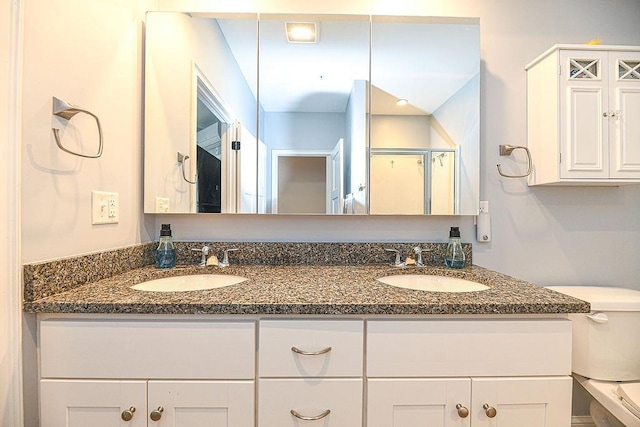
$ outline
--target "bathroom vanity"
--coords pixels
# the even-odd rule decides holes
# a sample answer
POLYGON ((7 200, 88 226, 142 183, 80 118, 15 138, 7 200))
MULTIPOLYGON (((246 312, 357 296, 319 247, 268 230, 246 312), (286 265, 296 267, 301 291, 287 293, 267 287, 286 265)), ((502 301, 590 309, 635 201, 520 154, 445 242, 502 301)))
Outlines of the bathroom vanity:
POLYGON ((135 291, 131 285, 164 275, 203 273, 196 266, 168 272, 145 267, 25 304, 25 309, 38 313, 39 325, 41 426, 102 426, 195 426, 199 425, 258 426, 417 426, 470 426, 517 425, 527 427, 569 427, 571 415, 571 325, 565 314, 590 311, 588 303, 476 266, 457 271, 436 267, 398 269, 386 266, 243 266, 208 272, 239 275, 249 279, 240 284, 212 290, 165 293, 135 291), (385 285, 374 279, 391 274, 454 275, 490 286, 486 291, 457 293, 423 292, 385 285))

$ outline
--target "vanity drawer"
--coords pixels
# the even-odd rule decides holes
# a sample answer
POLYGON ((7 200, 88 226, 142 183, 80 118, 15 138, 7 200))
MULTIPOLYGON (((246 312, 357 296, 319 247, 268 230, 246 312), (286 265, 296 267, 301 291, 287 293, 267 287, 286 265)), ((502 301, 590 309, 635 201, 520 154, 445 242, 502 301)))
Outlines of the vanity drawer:
POLYGON ((358 320, 336 321, 283 321, 260 321, 259 338, 260 357, 259 366, 259 377, 361 377, 363 373, 363 322, 358 320))
POLYGON ((346 379, 274 379, 260 380, 259 387, 259 400, 258 427, 270 427, 316 425, 325 427, 338 426, 362 426, 362 402, 363 384, 361 379, 346 379), (298 417, 317 418, 316 420, 303 420, 298 417))
POLYGON ((162 321, 102 320, 86 320, 52 319, 40 322, 40 354, 42 378, 93 378, 116 379, 139 378, 170 379, 177 378, 200 379, 253 379, 255 370, 255 322, 162 321))
POLYGON ((566 319, 547 319, 519 320, 436 320, 414 321, 369 321, 367 325, 367 377, 432 377, 455 376, 517 376, 540 375, 571 375, 571 322, 566 319))

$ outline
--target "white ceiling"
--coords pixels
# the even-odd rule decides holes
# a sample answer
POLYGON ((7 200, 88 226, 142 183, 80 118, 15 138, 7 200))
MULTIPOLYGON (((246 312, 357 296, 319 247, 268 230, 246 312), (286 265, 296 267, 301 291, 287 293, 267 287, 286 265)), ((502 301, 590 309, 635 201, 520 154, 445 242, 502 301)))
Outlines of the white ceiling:
MULTIPOLYGON (((374 18, 371 33, 371 72, 369 66, 370 24, 368 17, 327 16, 284 19, 280 16, 262 15, 260 21, 259 67, 260 79, 259 101, 265 112, 345 112, 353 80, 372 80, 372 109, 375 114, 430 114, 479 72, 479 25, 468 22, 452 24, 427 22, 411 23, 404 19, 391 20, 374 18), (286 41, 285 22, 293 20, 317 22, 320 40, 314 44, 291 44, 286 41), (411 105, 399 109, 394 103, 399 98, 406 98, 411 105)), ((218 23, 253 93, 257 94, 256 22, 251 19, 218 19, 218 23)))

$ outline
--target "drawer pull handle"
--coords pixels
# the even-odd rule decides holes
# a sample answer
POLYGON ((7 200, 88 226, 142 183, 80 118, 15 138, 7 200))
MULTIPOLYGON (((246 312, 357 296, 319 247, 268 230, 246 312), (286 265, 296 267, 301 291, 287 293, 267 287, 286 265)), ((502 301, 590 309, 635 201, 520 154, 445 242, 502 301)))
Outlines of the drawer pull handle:
POLYGON ((333 347, 327 347, 321 350, 313 352, 304 351, 294 346, 291 349, 292 352, 302 355, 320 355, 325 354, 331 351, 333 347))
POLYGON ((299 419, 307 421, 312 421, 319 420, 329 415, 331 411, 328 409, 316 416, 304 416, 292 409, 290 412, 293 416, 299 419))
POLYGON ((490 406, 490 405, 485 403, 483 406, 483 409, 485 409, 485 412, 488 418, 494 418, 497 414, 497 412, 495 408, 490 406))
POLYGON ((469 411, 467 407, 466 407, 461 404, 457 404, 456 406, 457 412, 460 418, 465 418, 469 415, 469 411))
POLYGON ((161 406, 158 407, 158 408, 150 413, 150 419, 153 421, 158 421, 161 419, 164 408, 161 406))
POLYGON ((121 414, 121 419, 124 421, 130 421, 133 417, 133 415, 136 410, 136 408, 132 406, 128 410, 124 410, 121 414))

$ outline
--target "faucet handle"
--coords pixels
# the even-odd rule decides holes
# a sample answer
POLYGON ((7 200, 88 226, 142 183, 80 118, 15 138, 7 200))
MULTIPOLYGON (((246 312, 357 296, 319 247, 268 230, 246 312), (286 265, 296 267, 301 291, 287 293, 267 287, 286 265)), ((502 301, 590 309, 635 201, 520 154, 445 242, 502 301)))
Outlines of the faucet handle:
POLYGON ((417 246, 413 248, 413 250, 417 257, 416 264, 416 266, 424 266, 423 260, 422 257, 422 252, 429 252, 432 250, 430 249, 424 249, 418 246, 417 246))
POLYGON ((220 263, 219 264, 220 267, 225 267, 229 266, 229 262, 228 253, 232 251, 236 251, 239 249, 237 248, 229 248, 231 249, 226 249, 222 252, 224 253, 223 257, 223 261, 220 263))
POLYGON ((405 266, 403 265, 405 264, 401 262, 400 255, 400 251, 395 249, 385 248, 385 251, 391 252, 395 252, 395 261, 393 265, 397 267, 405 266))
POLYGON ((209 253, 210 249, 208 246, 205 245, 201 248, 192 248, 191 250, 195 252, 200 252, 202 255, 200 265, 202 267, 206 266, 207 261, 207 257, 209 253))

